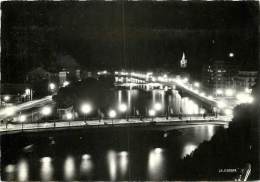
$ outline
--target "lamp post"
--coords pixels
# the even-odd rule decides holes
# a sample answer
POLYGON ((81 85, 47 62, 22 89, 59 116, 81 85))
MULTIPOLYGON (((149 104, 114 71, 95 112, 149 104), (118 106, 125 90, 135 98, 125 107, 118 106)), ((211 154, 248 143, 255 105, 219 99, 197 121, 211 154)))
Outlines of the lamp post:
POLYGON ((128 121, 127 111, 126 113, 127 109, 127 108, 126 104, 123 104, 123 103, 119 105, 119 111, 123 113, 125 113, 126 120, 128 121))
POLYGON ((158 112, 162 110, 162 104, 160 103, 155 103, 153 109, 155 112, 158 112))
POLYGON ((26 120, 26 116, 24 115, 20 115, 19 118, 19 120, 22 124, 22 132, 23 130, 23 125, 26 120))
POLYGON ((29 100, 32 100, 32 90, 28 88, 25 89, 25 94, 28 99, 29 97, 29 100))
POLYGON ((3 98, 5 102, 8 102, 10 100, 10 96, 9 95, 5 95, 7 96, 3 96, 5 97, 3 98))
POLYGON ((112 126, 113 124, 113 120, 116 116, 116 111, 114 110, 110 110, 109 113, 109 117, 112 118, 112 126))
POLYGON ((86 119, 86 115, 91 112, 92 109, 90 105, 86 103, 81 106, 81 111, 84 115, 84 120, 85 124, 87 124, 86 119))
POLYGON ((71 112, 67 112, 69 113, 66 113, 66 118, 69 122, 69 126, 70 126, 70 122, 72 118, 73 120, 73 114, 71 112))
MULTIPOLYGON (((44 117, 44 121, 46 118, 46 117, 50 115, 52 111, 50 106, 46 106, 42 108, 41 113, 44 117)), ((39 127, 39 123, 38 121, 38 125, 39 127)), ((55 124, 54 123, 54 125, 55 125, 55 124)))
POLYGON ((49 87, 48 85, 49 89, 49 90, 51 93, 55 93, 54 92, 56 88, 56 85, 53 83, 49 83, 49 87))
POLYGON ((152 122, 155 115, 155 110, 151 109, 149 111, 149 116, 153 117, 152 118, 152 122))

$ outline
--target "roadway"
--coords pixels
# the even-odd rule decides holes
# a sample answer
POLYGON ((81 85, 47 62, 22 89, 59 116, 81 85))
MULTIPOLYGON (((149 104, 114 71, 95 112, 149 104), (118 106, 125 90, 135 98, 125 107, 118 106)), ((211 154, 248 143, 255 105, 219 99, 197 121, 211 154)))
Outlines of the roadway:
POLYGON ((161 130, 166 131, 175 129, 179 129, 199 126, 206 125, 216 125, 227 126, 231 118, 226 116, 218 116, 218 118, 212 117, 207 117, 205 118, 198 116, 194 117, 184 117, 180 119, 176 117, 169 117, 167 120, 165 117, 147 118, 143 119, 141 122, 139 118, 132 118, 127 121, 126 119, 119 119, 91 120, 85 121, 81 120, 71 121, 53 121, 38 123, 33 123, 13 124, 15 123, 1 124, 0 127, 0 134, 3 134, 17 132, 26 132, 26 131, 30 132, 37 131, 35 132, 41 131, 61 129, 76 129, 81 128, 114 127, 126 127, 130 126, 138 128, 143 127, 148 127, 153 130, 161 130))

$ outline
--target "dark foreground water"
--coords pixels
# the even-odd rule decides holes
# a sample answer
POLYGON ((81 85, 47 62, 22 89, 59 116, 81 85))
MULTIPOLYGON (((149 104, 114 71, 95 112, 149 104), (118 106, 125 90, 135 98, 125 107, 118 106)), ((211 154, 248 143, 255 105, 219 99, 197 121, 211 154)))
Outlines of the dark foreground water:
POLYGON ((155 131, 143 129, 119 128, 114 128, 83 130, 77 130, 53 132, 8 135, 1 137, 1 172, 2 180, 29 181, 41 181, 60 180, 64 181, 79 180, 173 180, 175 168, 178 166, 178 161, 186 155, 191 153, 199 144, 205 140, 209 140, 219 127, 209 125, 207 126, 200 126, 192 128, 177 130, 173 130, 166 133, 162 131, 155 131))

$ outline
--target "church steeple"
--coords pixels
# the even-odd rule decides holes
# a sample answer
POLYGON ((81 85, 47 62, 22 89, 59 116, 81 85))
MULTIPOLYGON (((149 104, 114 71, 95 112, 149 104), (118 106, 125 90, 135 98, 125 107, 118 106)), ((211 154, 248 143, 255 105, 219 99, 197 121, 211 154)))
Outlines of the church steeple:
POLYGON ((180 61, 180 67, 182 68, 186 68, 187 66, 187 59, 185 58, 185 54, 183 51, 182 59, 180 61))

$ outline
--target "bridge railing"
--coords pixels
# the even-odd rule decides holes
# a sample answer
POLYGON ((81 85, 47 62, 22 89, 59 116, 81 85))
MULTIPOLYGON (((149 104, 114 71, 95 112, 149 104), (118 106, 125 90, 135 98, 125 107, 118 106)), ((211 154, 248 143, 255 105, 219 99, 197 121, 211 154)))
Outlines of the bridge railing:
POLYGON ((125 118, 114 118, 98 120, 86 120, 88 121, 80 120, 50 120, 42 122, 34 123, 11 123, 1 124, 0 127, 0 133, 3 132, 13 132, 18 131, 18 132, 30 130, 33 131, 48 129, 50 130, 64 128, 86 127, 91 126, 97 127, 102 126, 119 126, 127 124, 134 125, 139 124, 137 125, 144 124, 154 123, 163 124, 163 123, 167 124, 176 123, 174 124, 187 123, 191 123, 196 124, 196 122, 217 122, 228 123, 229 120, 230 122, 230 118, 220 116, 217 118, 213 116, 207 117, 206 118, 202 117, 186 117, 188 116, 180 118, 178 117, 169 117, 167 120, 166 117, 143 118, 141 121, 140 118, 129 118, 128 120, 125 118))

